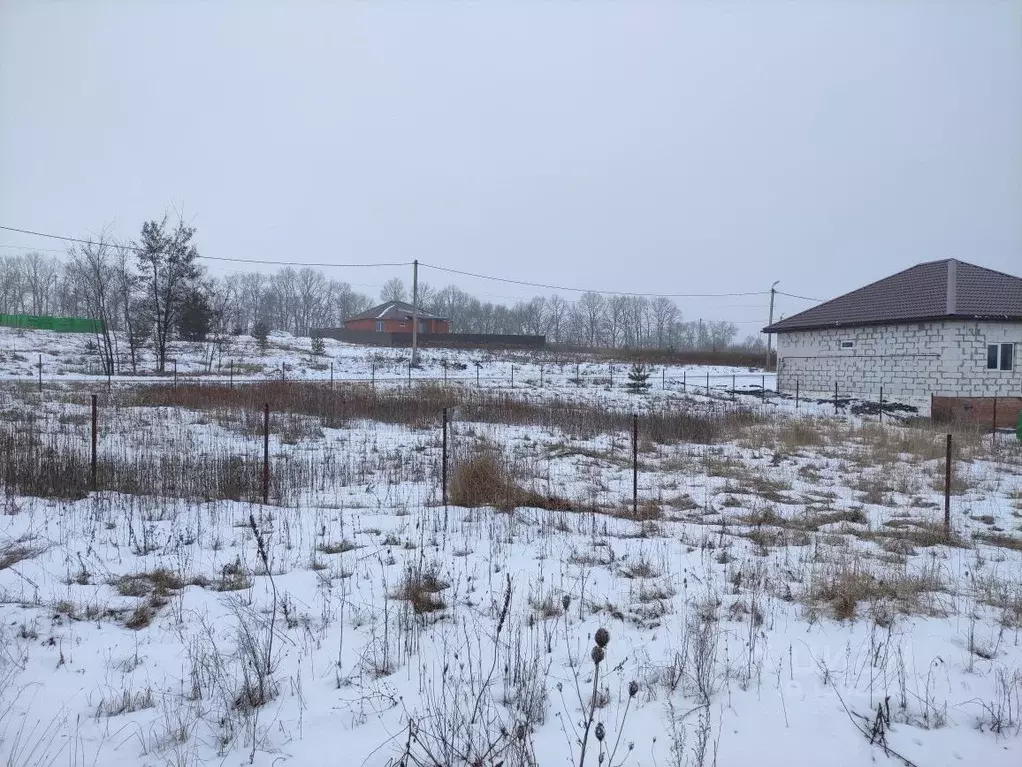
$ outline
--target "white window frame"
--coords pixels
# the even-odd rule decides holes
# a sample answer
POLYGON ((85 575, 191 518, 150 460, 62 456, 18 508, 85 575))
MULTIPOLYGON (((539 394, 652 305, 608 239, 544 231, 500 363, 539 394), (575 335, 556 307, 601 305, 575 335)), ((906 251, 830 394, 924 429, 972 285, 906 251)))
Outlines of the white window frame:
POLYGON ((1012 372, 1015 368, 1016 356, 1015 342, 997 342, 986 344, 987 356, 986 369, 999 372, 1012 372), (1009 360, 1007 366, 1005 366, 1005 350, 1008 349, 1009 360), (991 353, 993 350, 993 357, 994 365, 991 365, 991 353))

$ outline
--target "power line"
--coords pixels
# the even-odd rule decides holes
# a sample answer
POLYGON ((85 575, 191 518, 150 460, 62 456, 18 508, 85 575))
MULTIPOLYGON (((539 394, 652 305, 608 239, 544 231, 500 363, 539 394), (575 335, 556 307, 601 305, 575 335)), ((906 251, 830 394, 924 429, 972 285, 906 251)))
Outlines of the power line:
MULTIPOLYGON (((503 283, 565 292, 582 293, 590 292, 599 294, 641 297, 688 298, 709 298, 742 297, 768 295, 768 291, 710 293, 671 293, 637 292, 610 290, 595 290, 588 288, 555 285, 494 276, 449 268, 423 262, 419 262, 421 266, 453 274, 503 283)), ((401 267, 411 266, 412 262, 351 263, 342 264, 321 262, 307 262, 285 261, 270 259, 249 259, 226 257, 205 256, 199 255, 200 259, 211 261, 245 264, 283 266, 296 266, 326 268, 337 267, 346 268, 401 267)), ((95 241, 0 225, 0 230, 74 243, 89 245, 99 245, 95 241)), ((122 248, 136 252, 143 252, 142 248, 130 245, 116 245, 122 248)), ((817 300, 791 294, 781 293, 791 297, 814 301, 817 300)))
POLYGON ((719 293, 711 294, 688 294, 648 293, 608 290, 598 290, 583 288, 562 286, 498 277, 437 266, 420 261, 420 266, 459 275, 511 284, 559 291, 585 293, 589 292, 610 295, 618 295, 644 297, 686 298, 721 297, 733 297, 742 296, 765 295, 769 291, 719 293))
MULTIPOLYGON (((205 256, 200 255, 197 257, 204 260, 265 265, 323 267, 389 267, 410 266, 412 262, 371 263, 343 264, 320 262, 307 262, 285 261, 265 259, 251 259, 205 256)), ((4 230, 23 234, 88 245, 97 245, 102 244, 95 241, 17 228, 0 225, 0 230, 4 230)), ((117 244, 116 247, 137 252, 144 252, 143 248, 130 245, 117 244)), ((24 246, 9 246, 13 247, 26 247, 24 246)))
POLYGON ((23 250, 44 252, 61 253, 66 253, 66 250, 55 248, 47 248, 31 246, 18 245, 14 244, 0 243, 0 248, 4 248, 19 249, 23 250))
POLYGON ((780 295, 808 301, 817 302, 821 302, 824 300, 808 297, 787 293, 780 291, 775 291, 780 295))

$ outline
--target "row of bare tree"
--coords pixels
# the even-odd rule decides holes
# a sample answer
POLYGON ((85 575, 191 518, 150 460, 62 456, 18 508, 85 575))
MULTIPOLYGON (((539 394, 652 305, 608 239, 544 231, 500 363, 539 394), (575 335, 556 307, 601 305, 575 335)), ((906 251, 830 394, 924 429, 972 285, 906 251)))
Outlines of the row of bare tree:
MULTIPOLYGON (((170 340, 211 340, 208 365, 229 336, 254 332, 258 326, 305 335, 310 328, 342 326, 344 320, 369 308, 376 301, 342 281, 332 280, 316 269, 285 267, 274 273, 248 272, 212 278, 199 264, 193 229, 180 221, 173 224, 164 219, 145 222, 137 239, 120 243, 104 233, 70 249, 65 260, 34 254, 0 259, 0 313, 81 316, 102 320, 106 329, 98 341, 103 362, 111 372, 138 372, 144 349, 153 351, 157 371, 165 370, 170 340)), ((557 295, 539 296, 510 305, 482 301, 452 284, 438 289, 420 280, 418 298, 421 309, 450 318, 455 332, 546 335, 550 342, 582 347, 703 349, 760 348, 760 337, 752 336, 736 345, 737 325, 726 321, 685 321, 678 306, 669 298, 582 293, 574 302, 557 295)), ((401 279, 393 278, 384 285, 378 300, 410 301, 409 289, 401 279)))

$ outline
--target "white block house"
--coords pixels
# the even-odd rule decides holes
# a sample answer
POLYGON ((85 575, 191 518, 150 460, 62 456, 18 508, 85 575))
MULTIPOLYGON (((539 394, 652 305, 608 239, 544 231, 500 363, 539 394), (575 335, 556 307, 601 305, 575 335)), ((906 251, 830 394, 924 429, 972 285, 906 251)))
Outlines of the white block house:
POLYGON ((883 386, 884 399, 927 407, 932 397, 983 398, 1022 396, 1022 368, 1016 359, 1022 350, 1022 279, 964 262, 950 259, 920 264, 778 322, 763 330, 776 335, 778 391, 794 393, 796 387, 809 396, 833 397, 836 384, 839 395, 876 400, 883 386))

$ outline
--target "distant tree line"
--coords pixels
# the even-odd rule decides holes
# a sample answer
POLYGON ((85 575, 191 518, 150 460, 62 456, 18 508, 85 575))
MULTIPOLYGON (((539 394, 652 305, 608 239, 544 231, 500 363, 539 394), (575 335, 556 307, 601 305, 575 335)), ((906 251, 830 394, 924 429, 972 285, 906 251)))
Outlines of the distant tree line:
MULTIPOLYGON (((158 371, 166 369, 169 344, 174 339, 210 342, 209 365, 234 335, 263 334, 270 328, 302 336, 315 327, 335 327, 378 302, 346 282, 329 279, 318 269, 284 267, 273 273, 243 272, 211 277, 199 263, 194 228, 165 218, 144 223, 137 239, 119 243, 104 233, 87 244, 75 244, 63 259, 33 253, 0 258, 0 313, 91 317, 102 320, 107 329, 98 340, 102 359, 111 372, 137 372, 143 348, 154 353, 158 371)), ((678 306, 669 298, 582 293, 574 302, 559 295, 539 296, 509 305, 481 300, 453 285, 438 288, 419 281, 419 307, 450 319, 453 332, 546 335, 550 343, 587 348, 650 348, 688 350, 760 349, 763 341, 755 334, 737 344, 738 326, 728 321, 685 320, 678 306)), ((404 281, 394 277, 385 284, 377 300, 412 300, 404 281)))

